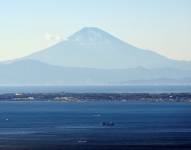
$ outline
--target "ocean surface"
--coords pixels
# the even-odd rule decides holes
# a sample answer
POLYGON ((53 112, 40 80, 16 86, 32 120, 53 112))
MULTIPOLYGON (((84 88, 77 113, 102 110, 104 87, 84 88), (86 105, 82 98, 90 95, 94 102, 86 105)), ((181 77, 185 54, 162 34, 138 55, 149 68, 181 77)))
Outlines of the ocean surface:
POLYGON ((22 92, 27 93, 27 92, 32 93, 36 93, 43 92, 41 93, 54 92, 65 92, 84 93, 146 93, 169 93, 173 92, 176 93, 187 92, 191 92, 191 85, 168 85, 162 86, 164 85, 148 86, 131 86, 123 85, 125 86, 118 85, 112 86, 106 85, 102 85, 104 86, 0 86, 0 94, 7 93, 18 93, 22 92))
POLYGON ((56 102, 50 101, 43 102, 39 101, 29 102, 20 102, 2 101, 0 104, 0 149, 5 150, 48 150, 52 149, 59 150, 115 150, 135 150, 144 149, 149 150, 153 149, 157 150, 161 149, 170 150, 191 149, 191 104, 187 103, 160 103, 138 102, 95 102, 73 103, 56 102), (102 122, 113 122, 115 126, 103 126, 102 122))

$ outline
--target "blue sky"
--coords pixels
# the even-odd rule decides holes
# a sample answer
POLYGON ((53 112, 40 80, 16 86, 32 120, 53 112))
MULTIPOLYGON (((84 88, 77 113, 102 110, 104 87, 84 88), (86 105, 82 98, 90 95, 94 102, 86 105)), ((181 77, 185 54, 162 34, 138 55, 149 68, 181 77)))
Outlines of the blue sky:
POLYGON ((70 35, 85 26, 95 26, 107 31, 125 41, 138 47, 152 50, 175 59, 180 59, 191 60, 191 0, 46 0, 42 1, 38 0, 27 1, 21 0, 0 0, 0 42, 1 40, 0 49, 0 60, 5 60, 24 56, 47 47, 58 42, 62 39, 66 39, 70 35), (55 37, 51 40, 47 37, 55 37))

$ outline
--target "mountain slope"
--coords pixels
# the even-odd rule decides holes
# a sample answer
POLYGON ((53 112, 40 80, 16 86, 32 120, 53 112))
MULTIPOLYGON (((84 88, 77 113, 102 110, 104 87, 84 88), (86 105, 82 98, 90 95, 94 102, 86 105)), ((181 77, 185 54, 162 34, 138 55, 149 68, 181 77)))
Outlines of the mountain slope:
POLYGON ((137 48, 120 40, 100 29, 92 27, 86 27, 75 33, 66 40, 59 43, 53 46, 39 52, 33 54, 23 59, 28 59, 39 60, 39 61, 54 65, 70 67, 96 68, 109 69, 122 69, 139 67, 150 68, 162 68, 166 67, 181 68, 190 69, 191 64, 190 62, 178 61, 172 60, 165 57, 154 52, 137 48))

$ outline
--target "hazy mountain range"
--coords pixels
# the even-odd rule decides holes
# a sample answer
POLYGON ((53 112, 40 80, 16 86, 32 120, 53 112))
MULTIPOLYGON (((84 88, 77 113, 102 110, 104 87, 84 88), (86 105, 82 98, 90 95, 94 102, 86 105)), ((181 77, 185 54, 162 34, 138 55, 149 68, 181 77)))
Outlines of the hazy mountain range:
POLYGON ((0 63, 0 85, 57 85, 82 84, 80 85, 89 84, 191 84, 191 62, 173 60, 149 50, 140 49, 128 44, 98 28, 88 27, 89 28, 84 28, 75 33, 66 40, 46 49, 30 55, 26 57, 11 61, 0 63))

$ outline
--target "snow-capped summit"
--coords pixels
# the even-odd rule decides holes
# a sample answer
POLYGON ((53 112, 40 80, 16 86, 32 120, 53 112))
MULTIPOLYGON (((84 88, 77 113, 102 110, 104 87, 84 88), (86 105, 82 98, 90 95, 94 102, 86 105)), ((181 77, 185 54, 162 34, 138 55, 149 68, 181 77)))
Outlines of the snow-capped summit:
POLYGON ((70 41, 79 42, 84 44, 103 43, 108 43, 108 44, 115 41, 119 41, 120 40, 114 37, 108 33, 96 27, 85 27, 83 28, 79 31, 73 34, 72 36, 68 37, 69 42, 70 41))

